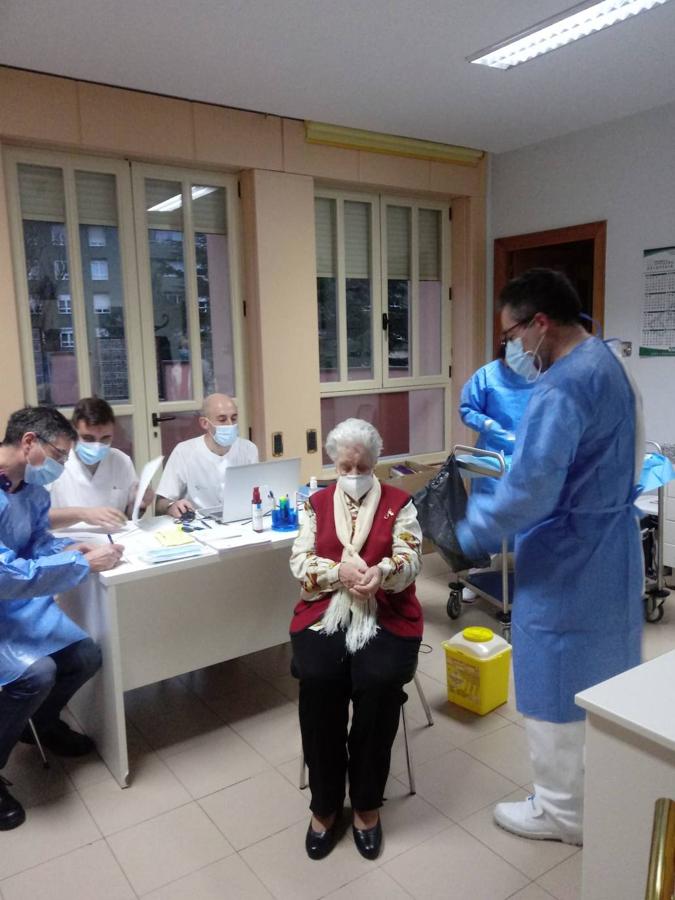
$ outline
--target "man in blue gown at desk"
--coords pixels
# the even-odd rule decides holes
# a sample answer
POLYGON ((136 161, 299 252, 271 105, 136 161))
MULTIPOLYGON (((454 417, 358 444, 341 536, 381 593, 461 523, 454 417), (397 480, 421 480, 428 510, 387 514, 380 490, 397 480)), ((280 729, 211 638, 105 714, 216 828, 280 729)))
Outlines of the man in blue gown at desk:
POLYGON ((494 495, 470 498, 466 519, 458 527, 458 539, 469 557, 496 549, 495 542, 515 534, 515 586, 512 616, 513 657, 517 707, 523 715, 534 773, 534 794, 523 802, 497 804, 494 815, 499 826, 524 837, 582 844, 584 712, 574 704, 574 694, 640 663, 641 648, 643 568, 638 520, 633 501, 644 452, 640 399, 620 361, 606 344, 588 334, 580 323, 581 302, 569 281, 559 272, 534 268, 508 284, 500 297, 503 337, 507 340, 506 357, 513 369, 537 382, 520 425, 511 470, 498 485, 494 495))
MULTIPOLYGON (((53 594, 73 588, 91 573, 110 569, 120 561, 122 547, 108 543, 95 547, 57 539, 48 531, 49 496, 44 486, 59 477, 77 434, 68 421, 56 410, 45 407, 27 407, 11 415, 0 450, 0 771, 5 765, 17 740, 34 741, 27 723, 31 716, 41 742, 55 753, 66 756, 80 756, 94 749, 91 739, 72 730, 60 717, 61 710, 75 693, 101 666, 100 648, 55 604, 53 594)), ((9 793, 7 780, 0 773, 0 831, 18 827, 26 819, 22 805, 9 793)))

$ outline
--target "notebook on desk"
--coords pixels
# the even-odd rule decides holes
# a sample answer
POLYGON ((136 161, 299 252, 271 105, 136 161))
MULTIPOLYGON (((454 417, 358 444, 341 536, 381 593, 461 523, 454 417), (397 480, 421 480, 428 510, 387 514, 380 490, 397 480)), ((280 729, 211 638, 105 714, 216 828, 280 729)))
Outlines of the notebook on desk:
POLYGON ((293 458, 246 465, 228 467, 225 471, 222 508, 216 513, 224 523, 250 519, 253 487, 259 486, 264 511, 271 509, 273 504, 273 498, 277 500, 284 495, 289 495, 292 499, 300 481, 300 458, 293 458))

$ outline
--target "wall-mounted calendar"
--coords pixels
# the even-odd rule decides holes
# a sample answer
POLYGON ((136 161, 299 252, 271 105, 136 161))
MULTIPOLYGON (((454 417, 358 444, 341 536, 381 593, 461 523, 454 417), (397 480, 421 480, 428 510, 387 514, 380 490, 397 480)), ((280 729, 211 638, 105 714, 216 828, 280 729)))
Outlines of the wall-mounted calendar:
POLYGON ((644 299, 642 321, 642 335, 639 356, 675 356, 675 247, 647 249, 643 252, 644 262, 644 299))

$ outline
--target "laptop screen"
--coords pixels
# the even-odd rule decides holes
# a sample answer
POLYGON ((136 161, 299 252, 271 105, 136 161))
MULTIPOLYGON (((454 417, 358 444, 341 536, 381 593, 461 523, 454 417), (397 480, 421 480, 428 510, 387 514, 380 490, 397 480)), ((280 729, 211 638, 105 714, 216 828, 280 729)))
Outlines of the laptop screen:
POLYGON ((231 522, 251 518, 251 505, 254 486, 259 486, 264 512, 268 511, 281 496, 288 495, 293 503, 293 497, 300 484, 300 458, 293 458, 239 466, 230 466, 225 471, 225 477, 221 518, 223 522, 231 522))

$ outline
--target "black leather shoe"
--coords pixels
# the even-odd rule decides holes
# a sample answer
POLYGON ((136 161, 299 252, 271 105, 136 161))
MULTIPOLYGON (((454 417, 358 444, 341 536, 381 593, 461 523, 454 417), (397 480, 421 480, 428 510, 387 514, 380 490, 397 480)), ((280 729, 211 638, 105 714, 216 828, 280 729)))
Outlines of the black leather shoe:
POLYGON ((312 829, 311 820, 307 831, 305 842, 305 846, 307 854, 312 860, 320 860, 326 857, 331 851, 335 845, 338 832, 340 816, 336 815, 335 819, 331 827, 321 832, 317 832, 312 829))
MULTIPOLYGON (((55 726, 47 730, 37 732, 42 745, 56 754, 65 757, 76 757, 83 756, 95 750, 95 743, 87 736, 71 729, 65 721, 59 719, 55 726)), ((31 728, 26 727, 20 738, 23 743, 36 744, 31 728)))
POLYGON ((23 807, 9 792, 7 788, 11 783, 0 775, 0 830, 4 831, 13 829, 19 826, 25 821, 26 815, 23 807))
POLYGON ((360 854, 365 858, 369 860, 374 860, 379 856, 382 846, 383 834, 380 818, 376 825, 368 829, 358 829, 353 825, 352 827, 355 844, 360 854))

